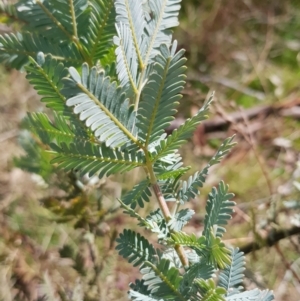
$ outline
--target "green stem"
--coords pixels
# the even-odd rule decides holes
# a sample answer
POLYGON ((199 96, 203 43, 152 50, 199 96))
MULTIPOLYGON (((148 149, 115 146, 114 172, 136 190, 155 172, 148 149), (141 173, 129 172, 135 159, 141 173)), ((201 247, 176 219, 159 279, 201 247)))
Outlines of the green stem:
POLYGON ((69 33, 66 29, 53 15, 45 6, 40 0, 37 0, 36 2, 53 23, 64 33, 69 40, 74 42, 75 43, 83 58, 88 64, 90 67, 94 64, 93 63, 90 58, 86 53, 78 39, 77 34, 76 19, 74 9, 71 4, 71 10, 70 12, 72 16, 74 33, 73 35, 69 33))
POLYGON ((143 84, 145 71, 146 70, 146 66, 144 65, 141 71, 140 80, 138 85, 137 92, 135 94, 135 98, 134 111, 137 112, 139 103, 142 90, 144 86, 143 84))

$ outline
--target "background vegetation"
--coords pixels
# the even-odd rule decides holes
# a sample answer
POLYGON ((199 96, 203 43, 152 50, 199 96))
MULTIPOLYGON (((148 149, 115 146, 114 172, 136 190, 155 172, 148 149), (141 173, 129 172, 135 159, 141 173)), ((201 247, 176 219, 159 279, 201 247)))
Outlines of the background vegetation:
MULTIPOLYGON (((206 192, 222 178, 230 185, 230 190, 236 194, 236 213, 227 230, 228 243, 242 247, 249 246, 247 258, 246 285, 273 288, 277 300, 297 301, 300 297, 300 246, 299 237, 300 219, 299 215, 300 199, 300 155, 300 4, 296 1, 217 0, 213 1, 184 0, 180 18, 181 24, 174 34, 181 47, 187 49, 188 67, 188 83, 184 91, 184 100, 174 125, 189 117, 201 106, 209 91, 216 90, 216 98, 210 120, 198 129, 193 138, 181 151, 186 160, 195 170, 203 166, 224 138, 236 132, 238 144, 233 151, 221 164, 211 171, 204 193, 190 204, 198 214, 189 231, 201 232, 206 192), (253 251, 254 242, 259 250, 253 251)), ((135 279, 135 272, 114 251, 114 238, 130 221, 122 215, 115 200, 122 191, 132 186, 140 176, 137 172, 99 182, 91 180, 81 181, 75 177, 58 171, 47 163, 47 153, 37 153, 35 146, 37 142, 22 129, 21 122, 27 111, 45 110, 38 97, 25 79, 26 75, 2 66, 0 76, 0 140, 1 144, 0 163, 0 300, 47 300, 76 300, 80 300, 82 295, 87 300, 126 300, 127 283, 135 279), (24 152, 24 146, 31 155, 27 160, 18 159, 24 152), (36 173, 23 171, 29 168, 36 173)), ((6 22, 6 14, 1 14, 2 25, 0 29, 2 33, 13 30, 6 22)))

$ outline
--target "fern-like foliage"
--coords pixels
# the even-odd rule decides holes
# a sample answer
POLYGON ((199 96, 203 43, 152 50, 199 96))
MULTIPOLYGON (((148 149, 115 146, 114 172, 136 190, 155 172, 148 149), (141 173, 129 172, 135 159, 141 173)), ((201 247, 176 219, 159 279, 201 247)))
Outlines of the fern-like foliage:
POLYGON ((6 34, 0 37, 0 61, 5 63, 16 69, 20 69, 28 63, 29 57, 36 57, 39 52, 42 52, 46 54, 52 54, 56 59, 61 61, 68 65, 73 65, 78 66, 83 60, 80 53, 76 47, 72 44, 58 45, 53 43, 49 40, 38 35, 34 33, 29 33, 26 32, 14 34, 15 33, 6 34))
POLYGON ((77 122, 72 123, 73 120, 68 120, 62 115, 54 114, 54 122, 50 121, 49 117, 44 113, 32 113, 28 115, 28 120, 31 125, 31 129, 39 136, 41 140, 44 144, 49 145, 54 142, 58 144, 63 143, 69 144, 73 142, 79 141, 83 142, 96 143, 93 139, 91 139, 88 133, 78 126, 77 122))
POLYGON ((84 120, 87 126, 93 131, 95 136, 100 142, 105 142, 107 146, 114 147, 119 147, 127 143, 136 143, 137 141, 133 134, 134 128, 135 115, 133 111, 129 109, 129 103, 125 96, 121 87, 117 87, 116 83, 111 83, 109 77, 105 77, 104 71, 99 73, 94 66, 90 71, 87 64, 82 65, 82 75, 80 75, 74 67, 69 69, 71 78, 65 78, 65 85, 63 92, 67 99, 66 105, 74 108, 74 113, 79 114, 80 120, 84 120))
POLYGON ((193 298, 192 300, 203 300, 218 301, 225 301, 225 299, 223 296, 226 291, 226 290, 220 287, 216 287, 214 281, 211 280, 213 279, 203 280, 205 279, 200 279, 195 282, 195 286, 196 286, 201 296, 201 299, 196 298, 196 299, 193 298))
POLYGON ((207 263, 215 267, 219 267, 220 269, 224 269, 225 267, 231 263, 230 251, 221 240, 219 237, 215 237, 215 236, 212 230, 210 234, 207 238, 207 242, 204 256, 207 263))
POLYGON ((45 37, 60 43, 70 40, 74 37, 78 38, 86 33, 88 22, 86 21, 88 12, 88 0, 63 1, 59 0, 45 1, 30 1, 26 0, 17 4, 17 9, 19 17, 26 22, 28 30, 41 34, 45 37), (81 26, 77 25, 81 24, 81 26))
POLYGON ((135 209, 137 205, 138 205, 143 208, 144 206, 144 202, 149 202, 151 194, 150 185, 150 184, 149 180, 144 180, 139 183, 135 185, 131 191, 126 194, 123 198, 123 202, 127 205, 131 205, 129 206, 133 209, 135 209))
POLYGON ((27 75, 28 80, 38 93, 38 94, 42 96, 41 101, 46 103, 47 107, 52 109, 59 113, 66 115, 72 115, 72 110, 66 106, 66 100, 65 96, 61 94, 60 90, 61 90, 63 86, 62 79, 68 75, 68 71, 67 70, 62 63, 57 60, 50 55, 48 55, 43 57, 39 65, 33 58, 29 58, 30 64, 26 67, 27 75))
POLYGON ((152 295, 158 298, 162 297, 164 301, 165 300, 185 300, 181 294, 179 290, 179 286, 182 279, 179 273, 179 270, 171 266, 171 262, 166 259, 161 259, 157 266, 150 262, 145 262, 146 267, 142 268, 141 272, 143 275, 144 284, 147 285, 149 290, 150 290, 152 295))
POLYGON ((146 84, 142 94, 142 99, 137 117, 138 118, 139 138, 142 140, 146 147, 151 143, 158 139, 164 132, 164 130, 174 118, 173 116, 176 111, 175 109, 178 104, 178 100, 182 97, 179 93, 182 89, 185 82, 185 77, 184 73, 186 68, 184 65, 186 59, 182 58, 183 51, 176 52, 176 44, 175 42, 170 50, 164 43, 160 49, 160 54, 156 56, 156 61, 153 66, 153 69, 146 84))
POLYGON ((184 124, 179 127, 179 128, 174 130, 171 135, 170 135, 165 139, 160 140, 160 144, 155 147, 155 151, 153 155, 155 160, 173 153, 177 151, 180 146, 185 143, 187 139, 191 137, 192 134, 200 123, 207 118, 207 115, 209 110, 209 106, 213 100, 213 96, 211 96, 207 103, 198 111, 198 113, 191 118, 186 120, 184 124))
POLYGON ((172 234, 172 239, 175 243, 176 244, 186 246, 191 248, 197 252, 198 254, 203 255, 203 254, 205 247, 205 240, 206 240, 204 236, 202 236, 199 238, 197 238, 194 234, 190 235, 187 234, 183 232, 177 232, 172 234))
POLYGON ((220 286, 226 289, 226 295, 229 296, 233 295, 240 292, 243 288, 241 285, 243 280, 244 275, 243 272, 245 269, 244 264, 245 266, 245 261, 244 256, 242 252, 241 251, 240 253, 238 248, 233 248, 231 254, 231 261, 230 265, 227 265, 224 270, 220 273, 219 278, 219 286, 220 286))
POLYGON ((177 232, 181 231, 183 228, 191 219, 195 212, 193 210, 186 208, 187 209, 183 209, 176 213, 169 223, 168 224, 169 228, 174 231, 177 232))
POLYGON ((181 201, 182 202, 186 202, 190 200, 191 198, 195 198, 199 193, 199 188, 203 187, 203 185, 205 182, 210 167, 220 162, 222 158, 226 155, 235 144, 235 143, 232 142, 234 137, 230 137, 225 140, 219 148, 215 155, 214 155, 202 171, 198 172, 197 172, 192 176, 189 177, 188 181, 184 181, 181 188, 178 193, 178 197, 181 201))
POLYGON ((209 195, 209 199, 206 206, 206 214, 204 222, 204 229, 203 234, 205 237, 209 237, 209 233, 213 227, 216 237, 222 237, 223 233, 226 231, 224 227, 227 223, 231 216, 233 212, 233 207, 236 203, 230 200, 235 196, 231 193, 228 193, 228 186, 225 185, 223 181, 221 181, 217 188, 213 188, 212 192, 209 195))
MULTIPOLYGON (((105 1, 101 0, 95 0, 89 2, 90 8, 90 24, 86 34, 83 35, 82 40, 87 50, 90 57, 94 64, 99 60, 104 67, 107 64, 104 60, 106 56, 110 51, 110 49, 114 50, 113 42, 113 38, 116 33, 115 26, 115 15, 114 0, 109 0, 105 1)), ((115 61, 110 59, 107 63, 109 64, 115 61)))
MULTIPOLYGON (((179 207, 197 196, 205 181, 210 167, 220 162, 233 146, 233 137, 226 139, 204 169, 190 176, 186 182, 181 179, 191 168, 184 166, 178 150, 191 136, 196 127, 208 116, 212 95, 199 111, 168 136, 165 132, 177 111, 182 90, 185 84, 186 61, 183 49, 179 49, 176 41, 172 41, 172 29, 177 24, 181 0, 21 0, 13 6, 0 6, 0 13, 24 23, 20 32, 0 36, 0 61, 18 69, 25 67, 27 78, 52 113, 29 113, 27 119, 30 128, 41 143, 29 138, 29 144, 23 143, 28 155, 41 160, 40 164, 33 165, 33 171, 40 174, 44 158, 52 159, 54 166, 82 175, 104 177, 138 168, 146 172, 133 187, 122 196, 119 202, 124 213, 137 220, 139 226, 157 235, 159 248, 154 249, 152 240, 126 228, 117 239, 117 251, 135 267, 139 266, 143 278, 130 285, 129 299, 140 301, 235 301, 269 301, 273 299, 272 292, 255 290, 243 293, 241 287, 244 265, 244 256, 235 249, 229 249, 222 240, 226 225, 233 212, 233 194, 228 192, 228 188, 222 181, 208 196, 202 236, 184 233, 184 228, 190 221, 195 213, 192 209, 179 207), (137 210, 156 198, 159 207, 144 216, 137 210), (46 149, 36 150, 39 145, 46 149), (214 280, 219 274, 219 282, 214 280)), ((71 214, 83 213, 82 204, 75 204, 64 217, 64 221, 72 219, 71 214)), ((75 261, 78 272, 83 273, 83 259, 79 256, 75 261)), ((28 169, 23 157, 16 163, 28 169)))
POLYGON ((165 44, 168 46, 170 45, 172 37, 172 28, 178 25, 178 16, 180 8, 180 4, 181 0, 162 0, 164 1, 156 0, 148 1, 149 9, 152 15, 146 17, 147 23, 145 30, 148 39, 147 44, 148 46, 145 58, 146 63, 147 62, 155 57, 161 44, 165 44))
POLYGON ((116 33, 115 26, 115 13, 113 0, 94 0, 90 1, 84 0, 65 1, 59 0, 24 0, 19 2, 14 6, 2 6, 2 11, 7 14, 8 18, 14 19, 24 24, 21 32, 9 34, 1 36, 0 43, 0 60, 15 68, 20 69, 28 63, 29 56, 36 57, 37 53, 42 52, 46 54, 50 54, 65 65, 78 67, 86 61, 91 66, 95 65, 103 60, 105 64, 111 65, 112 61, 105 62, 105 57, 113 47, 113 37, 116 33))
POLYGON ((130 230, 125 229, 118 239, 117 238, 118 245, 116 248, 119 252, 119 254, 125 258, 131 263, 135 266, 141 265, 147 261, 153 261, 155 256, 156 256, 156 252, 153 246, 149 243, 147 239, 140 235, 140 234, 130 230))
POLYGON ((74 170, 79 171, 81 176, 88 174, 89 176, 98 175, 100 178, 104 176, 127 171, 139 166, 144 166, 143 159, 139 153, 130 153, 122 152, 119 150, 113 150, 103 145, 100 146, 89 143, 83 143, 79 141, 68 145, 65 142, 58 145, 54 144, 50 144, 53 150, 52 152, 55 157, 52 161, 52 163, 56 163, 62 168, 67 171, 74 170))

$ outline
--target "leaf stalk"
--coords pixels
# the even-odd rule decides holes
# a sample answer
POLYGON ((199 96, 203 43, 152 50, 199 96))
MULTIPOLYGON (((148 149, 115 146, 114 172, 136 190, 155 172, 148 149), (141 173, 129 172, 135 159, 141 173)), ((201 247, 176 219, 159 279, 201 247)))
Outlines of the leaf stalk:
MULTIPOLYGON (((147 164, 147 168, 153 190, 158 201, 160 208, 165 219, 167 223, 171 220, 172 216, 158 184, 157 181, 152 165, 152 163, 148 161, 147 164)), ((189 266, 189 262, 184 249, 181 245, 175 245, 175 250, 181 262, 184 267, 188 267, 189 266)))

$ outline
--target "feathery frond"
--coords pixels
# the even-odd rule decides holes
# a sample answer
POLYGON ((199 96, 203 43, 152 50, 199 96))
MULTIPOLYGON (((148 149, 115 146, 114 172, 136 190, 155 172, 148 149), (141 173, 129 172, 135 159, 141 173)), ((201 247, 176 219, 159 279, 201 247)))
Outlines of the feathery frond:
POLYGON ((206 240, 204 236, 202 236, 199 238, 196 237, 195 234, 191 234, 189 235, 184 232, 173 232, 175 233, 171 233, 172 241, 173 239, 174 243, 180 245, 189 247, 196 251, 198 255, 202 255, 204 254, 204 250, 206 246, 205 242, 206 240))
POLYGON ((95 143, 95 141, 90 138, 87 132, 85 132, 77 127, 62 115, 54 114, 54 122, 51 122, 47 115, 44 113, 28 113, 28 117, 31 127, 38 135, 43 143, 49 145, 53 142, 59 144, 64 143, 68 144, 73 143, 77 141, 95 143))
POLYGON ((194 175, 189 177, 188 181, 183 181, 182 186, 178 193, 178 197, 181 201, 182 202, 186 202, 190 200, 191 198, 195 198, 199 193, 199 188, 203 187, 203 185, 206 179, 210 167, 220 162, 222 158, 226 155, 235 144, 232 141, 234 137, 235 136, 233 136, 226 139, 225 140, 219 148, 215 155, 212 157, 206 166, 202 171, 198 172, 197 171, 194 175))
POLYGON ((235 206, 235 202, 229 200, 235 196, 231 193, 228 193, 228 186, 225 185, 223 181, 221 181, 218 186, 218 188, 213 187, 212 191, 209 195, 206 207, 206 213, 204 223, 204 228, 203 235, 208 238, 210 232, 213 227, 216 237, 222 237, 225 231, 226 231, 224 227, 227 223, 231 216, 233 212, 233 207, 235 206))
POLYGON ((156 256, 156 252, 153 246, 149 243, 147 239, 140 235, 140 234, 130 230, 125 229, 116 240, 117 244, 116 248, 119 252, 119 254, 128 260, 128 262, 133 264, 133 266, 137 266, 142 264, 147 260, 153 261, 155 256, 156 256))
POLYGON ((42 52, 46 54, 52 54, 54 58, 58 60, 63 62, 67 66, 73 65, 74 66, 79 66, 82 62, 82 57, 80 53, 74 44, 70 44, 58 45, 42 37, 35 34, 25 33, 21 34, 19 33, 15 34, 12 33, 8 34, 0 35, 0 62, 3 62, 16 69, 20 69, 28 63, 28 57, 36 57, 39 52, 42 52))
POLYGON ((157 266, 149 261, 145 262, 145 267, 140 270, 143 275, 144 284, 148 286, 148 288, 153 296, 157 297, 161 297, 165 300, 171 300, 178 301, 180 300, 185 301, 185 298, 181 294, 179 290, 179 286, 182 278, 179 273, 179 271, 177 268, 171 267, 171 262, 166 259, 161 259, 157 266))
POLYGON ((187 209, 183 209, 176 213, 168 223, 168 227, 172 230, 176 232, 181 231, 184 226, 185 226, 195 213, 194 210, 186 208, 187 209))
POLYGON ((233 295, 240 292, 243 288, 241 285, 242 284, 244 275, 243 272, 245 269, 245 261, 244 254, 243 252, 239 252, 239 248, 233 248, 231 254, 231 264, 225 267, 225 269, 221 271, 220 275, 219 276, 219 286, 225 288, 227 292, 226 295, 229 296, 233 295))
POLYGON ((141 70, 144 66, 143 62, 143 58, 145 51, 145 37, 144 32, 146 24, 145 19, 144 13, 142 5, 142 1, 138 0, 116 0, 115 5, 117 13, 116 21, 118 28, 122 26, 121 24, 125 25, 128 29, 130 33, 130 38, 132 41, 133 51, 135 52, 135 56, 138 62, 139 67, 141 70))
POLYGON ((174 42, 170 50, 164 43, 160 48, 160 54, 156 56, 156 61, 153 66, 153 69, 145 86, 142 92, 140 106, 138 110, 137 121, 138 119, 137 125, 139 129, 139 137, 147 147, 164 133, 164 130, 174 118, 173 116, 176 111, 178 101, 181 97, 180 93, 185 83, 185 73, 186 67, 184 66, 186 59, 182 57, 184 52, 183 49, 175 54, 177 43, 174 42))
MULTIPOLYGON (((56 167, 75 172, 79 175, 103 177, 141 167, 146 171, 147 178, 135 185, 119 202, 125 213, 137 220, 140 226, 155 233, 162 248, 156 250, 148 239, 133 231, 125 229, 117 239, 117 251, 134 266, 140 266, 142 280, 130 285, 129 298, 136 301, 270 301, 274 298, 272 292, 255 290, 241 294, 244 265, 244 256, 235 249, 228 249, 221 239, 225 231, 224 227, 231 217, 235 203, 231 200, 233 196, 223 182, 209 194, 202 236, 198 238, 195 234, 187 234, 181 230, 191 219, 194 211, 187 208, 179 210, 179 206, 197 195, 204 183, 210 167, 218 163, 231 150, 233 137, 226 139, 204 169, 181 183, 181 178, 190 169, 184 166, 178 151, 202 120, 206 119, 213 95, 198 112, 167 137, 164 131, 174 118, 185 82, 186 60, 183 56, 184 50, 177 51, 177 41, 172 42, 172 28, 177 25, 181 0, 19 0, 15 7, 0 5, 0 12, 24 22, 21 33, 0 36, 0 61, 19 69, 26 65, 27 77, 44 102, 55 113, 50 117, 43 113, 30 113, 27 120, 33 132, 39 136, 43 146, 49 146, 53 150, 41 153, 35 150, 31 139, 25 149, 28 155, 41 160, 51 158, 56 167), (158 210, 151 211, 144 219, 136 210, 137 206, 144 207, 152 195, 151 186, 160 206, 158 210), (166 201, 175 202, 172 215, 166 201), (219 274, 219 287, 212 279, 219 274)), ((83 275, 83 257, 66 248, 62 252, 75 259, 75 269, 83 275)), ((25 168, 32 168, 40 173, 40 164, 24 164, 24 158, 18 161, 25 168)))
MULTIPOLYGON (((57 129, 53 131, 49 126, 44 127, 41 125, 48 123, 38 122, 34 127, 39 130, 39 135, 45 138, 52 134, 52 139, 54 133, 57 133, 60 138, 65 137, 65 143, 74 135, 82 139, 98 143, 92 132, 85 126, 84 122, 79 120, 71 108, 66 105, 66 97, 59 91, 63 88, 62 79, 69 73, 62 63, 59 62, 50 55, 45 56, 41 53, 42 58, 40 64, 33 59, 29 58, 31 64, 26 66, 27 74, 26 76, 29 81, 34 87, 38 94, 42 96, 41 102, 46 103, 46 106, 52 109, 56 112, 56 122, 61 125, 60 128, 70 129, 62 136, 62 132, 65 132, 65 130, 57 132, 57 129), (70 137, 70 130, 72 128, 73 133, 70 137), (44 136, 42 133, 43 130, 44 136)), ((31 120, 32 126, 34 121, 32 118, 42 118, 42 114, 38 116, 33 114, 31 120)), ((44 143, 50 143, 48 142, 44 141, 44 143)))
POLYGON ((144 202, 149 202, 151 194, 150 186, 150 182, 147 178, 134 186, 131 191, 128 192, 122 199, 122 201, 133 209, 135 209, 138 204, 142 209, 144 206, 144 202))
POLYGON ((27 73, 26 77, 30 83, 35 89, 42 97, 41 101, 46 103, 46 106, 54 110, 59 113, 63 113, 65 115, 73 115, 72 109, 66 106, 66 100, 65 96, 61 94, 60 90, 61 90, 63 86, 62 79, 68 75, 68 71, 62 63, 58 61, 50 55, 45 55, 43 64, 38 64, 33 58, 29 58, 30 64, 26 68, 27 73))
POLYGON ((101 60, 108 53, 113 46, 113 38, 116 33, 115 24, 115 13, 114 4, 115 0, 94 0, 90 2, 90 23, 88 31, 86 34, 86 47, 90 57, 95 66, 99 59, 104 67, 101 60))
POLYGON ((130 29, 121 22, 117 28, 117 36, 114 37, 114 42, 117 47, 115 51, 116 57, 116 66, 118 77, 120 83, 127 91, 127 95, 130 96, 138 93, 137 87, 138 81, 138 65, 136 51, 135 53, 132 37, 131 39, 130 29))
POLYGON ((206 242, 206 247, 203 253, 204 257, 208 264, 209 264, 215 267, 219 267, 219 268, 223 269, 228 265, 231 263, 230 251, 221 240, 220 237, 216 237, 213 231, 214 230, 211 230, 210 235, 204 237, 207 237, 206 242))
POLYGON ((146 220, 150 227, 149 229, 153 232, 157 233, 158 235, 158 239, 165 239, 169 234, 169 230, 166 223, 165 219, 160 209, 156 209, 158 210, 152 211, 148 216, 147 214, 146 220))
POLYGON ((78 39, 86 33, 89 24, 88 17, 88 0, 74 0, 70 1, 58 0, 45 1, 41 0, 25 0, 17 4, 18 17, 28 23, 27 27, 29 31, 37 33, 56 42, 63 42, 67 41, 71 43, 74 39, 78 39))
POLYGON ((59 167, 65 169, 66 171, 73 170, 78 170, 82 176, 88 174, 90 177, 96 174, 101 178, 105 175, 108 176, 115 173, 128 171, 136 167, 144 165, 142 154, 122 152, 118 149, 113 150, 103 145, 100 146, 89 143, 83 143, 79 141, 69 144, 61 143, 60 145, 52 144, 50 145, 56 158, 52 160, 52 163, 57 163, 59 167))
POLYGON ((202 279, 197 279, 195 282, 195 286, 196 286, 202 298, 199 300, 204 301, 225 301, 224 295, 226 292, 224 288, 216 287, 214 281, 211 279, 206 280, 202 279))
POLYGON ((207 115, 209 111, 209 106, 213 99, 213 94, 206 104, 199 110, 197 114, 190 119, 187 119, 184 124, 182 124, 179 128, 174 130, 171 135, 170 135, 165 139, 160 140, 160 144, 155 147, 155 153, 153 161, 172 153, 176 152, 186 141, 192 134, 196 128, 203 120, 207 119, 207 115))
POLYGON ((178 20, 178 16, 180 8, 180 4, 181 0, 153 0, 148 2, 150 13, 147 17, 147 23, 145 31, 148 38, 147 41, 147 50, 144 61, 146 65, 159 53, 159 49, 162 44, 166 44, 168 48, 171 43, 172 35, 172 31, 171 29, 179 24, 178 20))
POLYGON ((62 92, 67 98, 66 106, 74 107, 74 113, 79 114, 80 120, 85 120, 87 126, 93 131, 96 138, 101 142, 105 142, 107 146, 114 148, 129 143, 139 145, 137 140, 132 132, 135 117, 134 113, 130 107, 122 88, 117 86, 115 82, 111 83, 109 77, 105 77, 104 71, 97 73, 96 66, 89 70, 88 64, 82 64, 82 75, 80 75, 74 67, 69 68, 71 78, 65 78, 65 86, 62 92))

